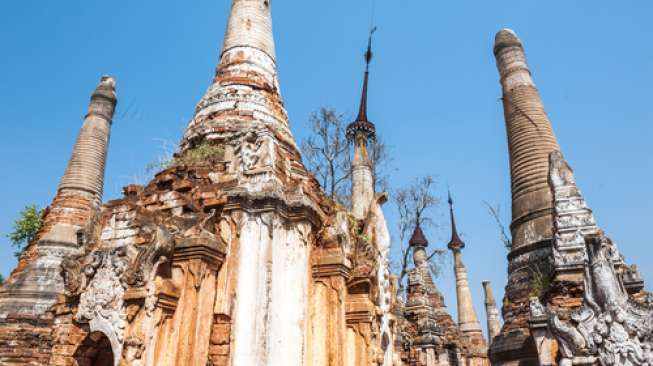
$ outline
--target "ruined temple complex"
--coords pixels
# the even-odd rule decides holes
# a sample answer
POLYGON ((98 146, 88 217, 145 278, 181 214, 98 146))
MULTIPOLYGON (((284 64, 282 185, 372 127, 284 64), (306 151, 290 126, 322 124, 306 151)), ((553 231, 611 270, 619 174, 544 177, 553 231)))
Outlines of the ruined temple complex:
POLYGON ((367 150, 377 128, 368 118, 368 85, 370 81, 371 41, 368 46, 361 102, 357 119, 348 126, 346 134, 353 148, 350 209, 330 199, 303 164, 279 90, 270 0, 232 0, 222 51, 211 85, 198 103, 171 165, 160 170, 148 184, 126 186, 120 199, 102 202, 106 158, 113 116, 118 99, 115 80, 105 75, 91 95, 90 105, 66 169, 37 237, 24 250, 16 268, 0 290, 0 365, 107 366, 303 366, 653 365, 653 296, 646 292, 636 265, 628 265, 613 241, 600 229, 575 182, 572 169, 563 156, 530 73, 521 41, 511 29, 497 32, 494 48, 502 88, 512 181, 512 247, 508 257, 508 276, 501 318, 490 282, 484 282, 487 335, 477 315, 470 284, 462 255, 466 245, 458 234, 453 199, 449 196, 452 266, 456 284, 457 320, 446 307, 428 263, 428 240, 418 224, 409 242, 412 255, 405 294, 398 295, 398 278, 389 270, 391 238, 382 208, 389 194, 375 191, 373 164, 367 150))

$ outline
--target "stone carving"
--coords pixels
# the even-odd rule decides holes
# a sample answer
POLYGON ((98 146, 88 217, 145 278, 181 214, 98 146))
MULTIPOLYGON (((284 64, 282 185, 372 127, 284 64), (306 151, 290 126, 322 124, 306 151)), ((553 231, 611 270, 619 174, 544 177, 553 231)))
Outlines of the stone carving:
POLYGON ((551 182, 554 187, 567 186, 575 186, 575 181, 572 169, 563 157, 561 151, 553 151, 550 155, 550 178, 551 182))
MULTIPOLYGON (((561 272, 570 270, 580 272, 588 259, 585 244, 585 236, 600 233, 600 230, 595 221, 591 211, 588 207, 575 183, 572 170, 559 151, 555 151, 550 154, 550 174, 549 179, 554 199, 554 223, 555 233, 553 251, 554 264, 556 271, 561 272)), ((621 256, 614 245, 610 242, 609 257, 614 265, 624 263, 621 256)))
POLYGON ((141 366, 142 364, 141 359, 145 348, 144 343, 140 338, 132 336, 126 338, 124 343, 123 356, 123 361, 124 365, 135 366, 141 366))
POLYGON ((239 146, 241 167, 243 173, 247 175, 252 175, 266 172, 274 167, 274 143, 272 137, 265 133, 257 133, 253 131, 248 131, 244 137, 240 148, 239 146))
POLYGON ((546 316, 546 310, 542 304, 537 297, 532 297, 529 304, 530 308, 530 312, 531 318, 540 318, 538 317, 546 316))
POLYGON ((544 311, 547 315, 549 329, 553 337, 557 340, 562 357, 560 366, 578 364, 582 360, 595 359, 603 365, 619 365, 636 366, 653 364, 653 305, 649 303, 638 303, 629 297, 623 282, 613 265, 614 245, 602 234, 586 236, 586 248, 588 255, 588 261, 585 267, 585 301, 583 307, 573 312, 569 321, 560 320, 554 312, 546 311, 537 298, 531 301, 531 314, 532 320, 544 311))
POLYGON ((107 335, 111 343, 117 363, 122 352, 123 338, 123 333, 127 323, 127 316, 123 304, 123 299, 125 288, 122 278, 129 265, 125 247, 120 247, 109 250, 94 252, 91 258, 91 263, 85 267, 85 273, 87 277, 88 285, 81 295, 78 309, 75 319, 79 322, 84 323, 88 322, 91 331, 99 331, 107 335))
POLYGON ((61 272, 64 282, 64 292, 66 296, 73 297, 79 295, 86 284, 86 276, 83 275, 82 270, 82 266, 79 258, 75 257, 73 258, 63 258, 61 265, 61 272))
POLYGON ((137 255, 123 275, 122 280, 125 286, 138 287, 143 287, 148 282, 153 280, 159 266, 170 259, 174 250, 174 241, 172 236, 164 228, 157 226, 153 239, 150 243, 142 247, 137 255))

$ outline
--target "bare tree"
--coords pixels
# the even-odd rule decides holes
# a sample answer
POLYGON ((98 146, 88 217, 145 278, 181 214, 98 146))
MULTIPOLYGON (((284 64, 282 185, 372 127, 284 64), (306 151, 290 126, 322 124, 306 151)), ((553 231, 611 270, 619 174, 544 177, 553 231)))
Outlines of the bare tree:
MULTIPOLYGON (((309 170, 315 175, 328 196, 346 206, 349 205, 351 190, 351 152, 352 148, 346 137, 346 126, 343 115, 338 113, 333 107, 320 107, 317 111, 312 113, 309 119, 311 135, 301 143, 301 148, 309 170)), ((391 160, 388 146, 382 138, 378 137, 370 142, 368 150, 370 160, 372 164, 375 187, 377 191, 384 191, 389 187, 388 178, 385 169, 391 160)))
POLYGON ((312 113, 309 120, 312 135, 302 142, 301 147, 309 169, 316 175, 327 195, 336 201, 340 186, 346 182, 351 174, 350 147, 345 135, 345 128, 342 115, 338 114, 332 107, 322 107, 317 111, 312 113))
POLYGON ((511 237, 508 233, 506 227, 501 220, 500 211, 500 205, 493 206, 489 203, 487 201, 483 201, 487 208, 489 213, 495 221, 499 229, 500 239, 506 249, 511 250, 512 246, 512 241, 511 237))
MULTIPOLYGON (((406 275, 410 261, 411 247, 407 242, 408 236, 414 228, 418 225, 422 227, 437 226, 430 215, 431 210, 440 204, 440 200, 433 193, 435 182, 434 178, 430 176, 416 179, 410 186, 397 190, 393 195, 393 200, 396 206, 398 214, 397 227, 397 233, 399 241, 401 256, 399 260, 397 271, 399 272, 399 293, 402 293, 404 289, 404 279, 406 275)), ((437 276, 440 271, 440 261, 446 252, 445 250, 436 248, 427 257, 433 275, 437 276)))

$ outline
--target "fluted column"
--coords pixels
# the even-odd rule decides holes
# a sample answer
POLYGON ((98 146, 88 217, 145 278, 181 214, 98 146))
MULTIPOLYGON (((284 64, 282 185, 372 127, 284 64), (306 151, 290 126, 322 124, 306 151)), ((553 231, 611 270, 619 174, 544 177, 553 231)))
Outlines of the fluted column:
POLYGON ((552 239, 552 199, 548 181, 549 153, 560 149, 528 67, 522 43, 512 30, 504 29, 497 34, 494 51, 503 89, 503 101, 508 139, 512 184, 512 216, 513 252, 552 239))
POLYGON ((99 208, 102 197, 106 159, 112 120, 117 101, 115 90, 115 80, 104 75, 92 95, 89 108, 75 145, 65 173, 61 180, 57 193, 44 218, 44 224, 35 241, 29 244, 21 256, 17 266, 0 293, 0 317, 11 316, 36 316, 45 313, 63 291, 63 280, 60 274, 60 263, 64 257, 81 253, 84 240, 79 231, 87 226, 99 208))
POLYGON ((115 90, 115 80, 108 76, 103 76, 99 85, 92 95, 90 106, 76 143, 68 166, 59 186, 59 192, 83 192, 90 193, 99 202, 102 196, 104 183, 104 175, 111 125, 117 101, 115 90))
POLYGON ((491 344, 495 336, 500 333, 501 327, 500 318, 490 281, 483 281, 483 285, 485 296, 485 305, 487 321, 488 337, 488 344, 491 344))
POLYGON ((528 66, 522 42, 512 30, 504 29, 496 34, 494 51, 503 91, 503 102, 510 159, 512 190, 512 248, 509 255, 508 280, 503 305, 504 323, 501 334, 493 340, 490 353, 495 364, 511 364, 516 361, 529 362, 538 359, 528 351, 531 343, 527 322, 528 316, 528 301, 533 289, 535 270, 548 275, 553 235, 553 200, 549 183, 549 154, 560 149, 528 66))

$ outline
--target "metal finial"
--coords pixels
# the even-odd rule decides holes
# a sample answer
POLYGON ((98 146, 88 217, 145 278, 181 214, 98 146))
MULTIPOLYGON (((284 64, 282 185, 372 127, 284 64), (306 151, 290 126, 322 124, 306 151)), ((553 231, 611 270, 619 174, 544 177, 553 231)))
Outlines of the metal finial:
POLYGON ((376 31, 378 27, 373 27, 370 31, 369 37, 368 40, 368 45, 367 50, 365 54, 366 66, 366 70, 368 69, 373 57, 372 45, 373 35, 376 31))

